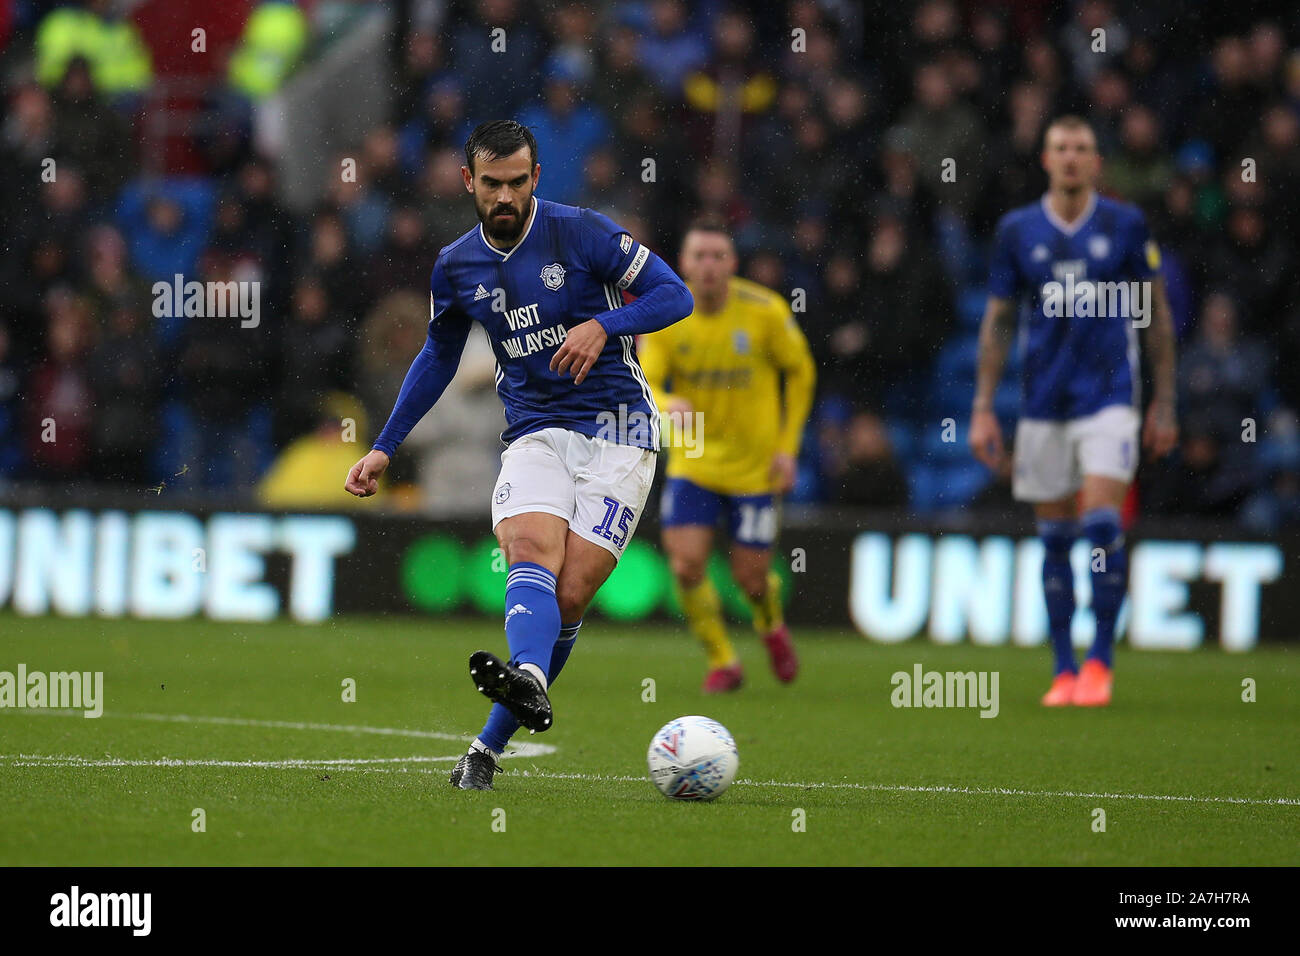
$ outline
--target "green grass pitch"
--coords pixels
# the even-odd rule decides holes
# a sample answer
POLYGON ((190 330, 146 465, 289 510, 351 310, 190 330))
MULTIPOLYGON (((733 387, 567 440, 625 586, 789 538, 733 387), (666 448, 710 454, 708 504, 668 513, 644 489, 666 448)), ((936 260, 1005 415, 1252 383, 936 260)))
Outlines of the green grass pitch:
POLYGON ((465 661, 476 648, 505 649, 500 623, 478 620, 342 619, 321 625, 0 618, 0 670, 103 670, 106 702, 102 717, 0 710, 0 857, 2 865, 453 864, 502 865, 848 864, 1235 865, 1300 863, 1300 650, 1272 646, 1247 655, 1118 652, 1115 704, 1109 710, 1045 710, 1036 703, 1049 677, 1046 650, 873 644, 846 632, 797 632, 804 670, 794 686, 776 685, 757 640, 733 626, 748 671, 745 690, 719 699, 699 693, 703 657, 682 628, 591 619, 553 696, 557 725, 545 734, 515 740, 554 751, 509 759, 493 793, 453 792, 446 774, 487 711, 468 678, 465 661), (694 712, 714 717, 734 732, 742 761, 738 781, 715 803, 691 804, 665 800, 645 778, 645 752, 653 731, 673 717, 694 712), (889 676, 919 663, 929 670, 999 672, 1000 714, 983 720, 974 709, 895 709, 889 676), (1256 702, 1242 702, 1243 678, 1256 681, 1256 702), (346 678, 356 680, 356 702, 342 700, 346 678), (202 808, 207 829, 193 832, 194 810, 202 808), (1097 808, 1105 811, 1105 832, 1094 830, 1097 808))

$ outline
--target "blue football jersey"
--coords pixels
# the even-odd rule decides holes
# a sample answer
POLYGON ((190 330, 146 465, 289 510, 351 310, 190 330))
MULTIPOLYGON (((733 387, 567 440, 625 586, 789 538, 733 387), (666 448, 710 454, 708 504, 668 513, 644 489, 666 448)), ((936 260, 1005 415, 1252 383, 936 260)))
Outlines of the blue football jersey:
POLYGON ((694 303, 684 283, 661 259, 606 216, 592 210, 533 198, 533 210, 524 236, 506 252, 489 245, 480 224, 440 251, 432 272, 429 341, 411 369, 389 422, 374 447, 391 454, 417 420, 431 407, 454 372, 472 322, 484 327, 497 359, 496 387, 505 409, 506 428, 501 437, 506 443, 547 427, 562 427, 593 437, 658 450, 660 426, 656 403, 636 355, 633 335, 665 327, 689 314, 694 303), (571 375, 551 371, 549 364, 571 328, 595 317, 610 334, 602 353, 579 386, 571 375), (624 291, 638 299, 625 305, 624 291))
POLYGON ((1082 215, 1074 224, 1065 223, 1048 208, 1047 198, 1008 213, 998 224, 989 281, 989 295, 1021 302, 1019 345, 1021 357, 1022 418, 1065 420, 1086 416, 1112 404, 1137 405, 1139 376, 1136 322, 1152 308, 1149 281, 1158 274, 1160 261, 1143 216, 1135 206, 1094 195, 1082 215))

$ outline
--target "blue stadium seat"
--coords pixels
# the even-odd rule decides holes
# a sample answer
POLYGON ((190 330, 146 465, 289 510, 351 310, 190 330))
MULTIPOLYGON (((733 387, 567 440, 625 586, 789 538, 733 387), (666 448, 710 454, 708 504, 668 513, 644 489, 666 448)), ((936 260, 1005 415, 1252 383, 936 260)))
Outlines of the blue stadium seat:
POLYGON ((916 424, 899 418, 888 418, 885 423, 896 458, 905 463, 911 461, 915 456, 917 443, 919 436, 919 430, 916 424))
POLYGON ((935 378, 937 382, 958 381, 973 385, 978 347, 978 336, 968 331, 964 331, 949 339, 942 348, 935 364, 935 378))
POLYGON ((991 476, 988 470, 970 457, 968 452, 962 462, 955 461, 948 467, 938 472, 938 481, 939 487, 935 497, 935 507, 939 509, 959 508, 969 504, 990 482, 991 476))
POLYGON ((962 332, 951 339, 943 346, 935 365, 929 392, 930 421, 937 422, 949 416, 962 420, 968 414, 974 385, 978 342, 974 333, 962 332))
POLYGON ((944 441, 946 429, 941 418, 922 431, 922 455, 926 464, 930 465, 943 466, 951 462, 966 462, 970 454, 967 447, 968 419, 965 415, 954 414, 946 417, 952 417, 954 424, 951 441, 944 441))
POLYGON ((924 409, 927 405, 927 398, 930 390, 928 378, 924 375, 917 375, 899 382, 892 386, 885 395, 883 406, 883 413, 887 417, 908 419, 909 414, 915 415, 917 409, 924 409))
POLYGON ((907 475, 912 509, 917 513, 923 514, 934 510, 936 506, 937 494, 939 483, 935 469, 929 466, 918 464, 909 469, 907 475))

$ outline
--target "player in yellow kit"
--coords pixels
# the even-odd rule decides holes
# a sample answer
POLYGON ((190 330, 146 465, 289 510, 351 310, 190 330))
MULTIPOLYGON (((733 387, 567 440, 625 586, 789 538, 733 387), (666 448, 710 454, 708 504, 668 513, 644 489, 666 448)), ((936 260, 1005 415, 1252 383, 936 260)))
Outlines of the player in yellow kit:
POLYGON ((645 337, 637 348, 641 363, 672 432, 661 514, 664 543, 688 625, 705 647, 708 663, 705 692, 736 690, 744 679, 740 661, 726 634, 718 593, 706 573, 718 519, 725 514, 731 541, 730 566, 752 609, 755 630, 764 639, 776 677, 785 683, 795 678, 799 664, 782 614, 779 576, 770 571, 776 529, 778 497, 793 486, 800 439, 812 402, 815 373, 807 343, 783 297, 767 288, 736 276, 736 252, 724 225, 702 220, 686 231, 680 257, 680 270, 695 298, 695 311, 680 323, 645 337))

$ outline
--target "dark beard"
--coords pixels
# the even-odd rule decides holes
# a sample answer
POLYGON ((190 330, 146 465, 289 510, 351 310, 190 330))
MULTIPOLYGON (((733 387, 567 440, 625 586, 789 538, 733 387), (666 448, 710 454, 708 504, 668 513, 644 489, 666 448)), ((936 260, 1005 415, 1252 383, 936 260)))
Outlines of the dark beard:
MULTIPOLYGON (((505 221, 495 220, 492 215, 497 211, 494 207, 485 217, 480 212, 480 219, 487 236, 494 241, 501 243, 514 243, 521 237, 527 220, 527 214, 515 217, 505 221)), ((531 211, 531 196, 525 207, 531 211)))

